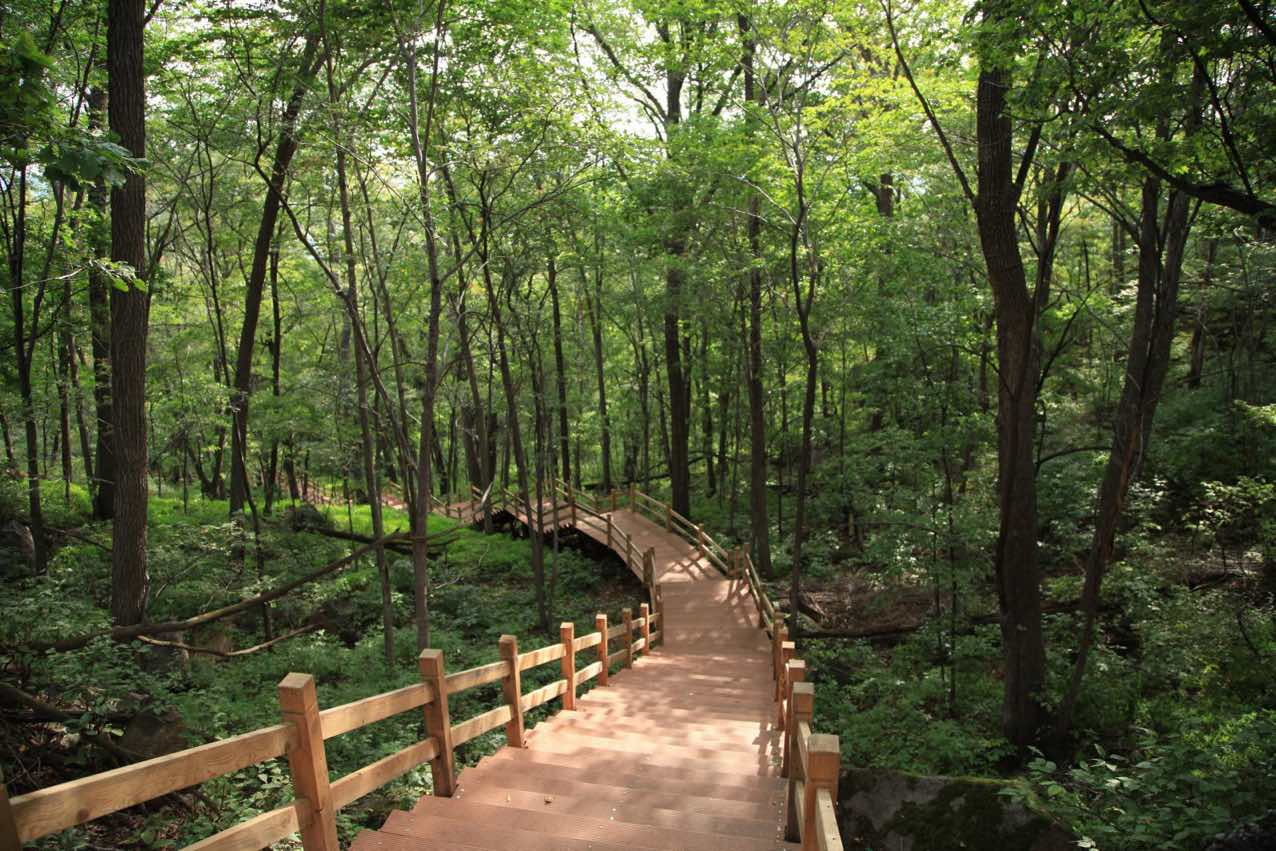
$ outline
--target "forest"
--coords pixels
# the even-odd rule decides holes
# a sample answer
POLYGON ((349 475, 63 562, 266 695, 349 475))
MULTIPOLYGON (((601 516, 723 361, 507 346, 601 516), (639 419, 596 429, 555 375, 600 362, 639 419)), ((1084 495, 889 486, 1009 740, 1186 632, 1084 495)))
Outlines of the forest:
MULTIPOLYGON (((541 534, 446 516, 440 506, 506 491, 535 506, 559 491, 650 493, 730 547, 746 548, 820 689, 815 712, 840 740, 844 777, 867 771, 996 781, 1000 798, 1044 814, 1086 849, 1276 848, 1276 70, 1276 4, 1268 0, 382 0, 4 0, 0 5, 0 281, 0 787, 10 797, 276 722, 275 684, 290 670, 314 673, 325 702, 359 698, 416 683, 418 652, 440 647, 451 671, 494 660, 498 635, 556 640, 559 623, 637 603, 641 590, 614 556, 569 533, 541 534)), ((177 848, 293 799, 285 763, 274 760, 40 840, 38 848, 177 848)), ((328 747, 328 765, 349 770, 416 740, 416 724, 384 721, 328 747)), ((431 789, 423 766, 336 816, 343 840, 431 789)), ((502 745, 499 731, 467 743, 467 764, 502 745)), ((982 847, 936 837, 914 848, 982 847)))

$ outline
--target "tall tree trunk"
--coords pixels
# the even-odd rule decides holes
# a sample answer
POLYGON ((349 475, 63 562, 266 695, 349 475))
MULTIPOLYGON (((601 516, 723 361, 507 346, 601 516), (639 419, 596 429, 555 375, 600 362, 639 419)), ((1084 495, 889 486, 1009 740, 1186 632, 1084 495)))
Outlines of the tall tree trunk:
MULTIPOLYGON (((602 487, 604 493, 609 493, 613 487, 611 464, 611 430, 607 404, 603 339, 602 328, 602 287, 603 273, 602 264, 601 235, 596 235, 595 244, 598 264, 595 273, 593 298, 588 292, 582 295, 587 310, 592 338, 599 413, 601 431, 600 450, 602 473, 602 487)), ((582 266, 582 277, 585 272, 582 266)))
MULTIPOLYGON (((112 435, 111 371, 110 366, 111 342, 111 284, 99 266, 93 264, 88 271, 88 294, 93 364, 96 425, 95 480, 93 490, 93 517, 98 520, 111 519, 114 509, 115 456, 112 435)), ((99 126, 106 109, 106 94, 95 86, 89 91, 89 127, 99 126)), ((88 191, 88 202, 104 222, 107 211, 107 194, 104 181, 99 177, 88 191)), ((96 223, 89 238, 96 258, 105 258, 110 251, 100 225, 96 223)))
MULTIPOLYGON (((683 516, 690 517, 690 474, 689 451, 690 427, 690 397, 687 377, 684 372, 680 323, 682 292, 685 282, 685 272, 682 266, 687 246, 688 221, 691 211, 684 192, 676 187, 671 198, 671 213, 664 245, 667 266, 665 275, 666 297, 664 316, 664 346, 668 393, 668 457, 672 508, 683 516)), ((685 75, 682 70, 669 67, 666 73, 666 139, 671 155, 681 121, 682 109, 681 101, 685 75)))
MULTIPOLYGON (((749 317, 746 380, 749 405, 750 453, 750 529, 752 561, 762 576, 770 578, 773 574, 770 550, 767 493, 767 437, 764 390, 762 380, 762 266, 760 200, 756 191, 749 191, 746 227, 751 263, 749 273, 749 317)), ((744 94, 746 103, 760 106, 760 93, 756 87, 754 64, 756 44, 748 17, 740 16, 737 21, 744 39, 744 94)), ((757 118, 751 118, 749 125, 750 136, 756 136, 757 118)))
MULTIPOLYGON (((282 316, 278 285, 279 245, 278 237, 273 246, 270 257, 269 279, 272 314, 272 330, 270 347, 272 378, 272 395, 277 400, 282 397, 281 367, 282 351, 282 316)), ((271 515, 278 488, 277 484, 279 451, 279 438, 272 435, 264 484, 264 514, 271 515)))
MULTIPOLYGON (((138 278, 125 290, 111 289, 111 388, 116 466, 112 547, 112 622, 118 626, 134 625, 143 620, 149 588, 147 556, 147 507, 146 349, 149 297, 141 276, 145 275, 145 182, 141 171, 129 173, 124 184, 111 190, 111 260, 130 265, 138 278)), ((133 157, 145 158, 145 86, 143 64, 144 0, 108 0, 107 58, 109 82, 108 116, 110 129, 133 157)))
POLYGON ((438 348, 442 295, 442 284, 438 262, 439 253, 431 205, 431 171, 428 154, 433 125, 440 57, 445 30, 444 1, 436 4, 429 90, 424 127, 422 127, 417 90, 418 79, 415 46, 410 43, 401 48, 407 59, 409 98, 408 130, 418 178, 418 201, 424 225, 430 297, 427 317, 425 367, 421 392, 421 420, 417 458, 416 498, 412 517, 415 615, 416 613, 418 650, 429 647, 430 633, 428 596, 429 583, 428 521, 432 491, 432 455, 436 390, 438 383, 438 348))
MULTIPOLYGON (((368 389, 368 373, 370 365, 365 363, 365 352, 371 352, 365 341, 356 339, 356 396, 361 442, 361 457, 371 519, 373 538, 379 542, 385 535, 379 477, 375 461, 375 441, 369 412, 368 389)), ((346 294, 352 319, 358 315, 357 277, 346 165, 345 146, 337 144, 336 163, 343 232, 344 266, 346 278, 346 294)), ((383 629, 383 653, 388 666, 394 661, 394 614, 390 573, 384 547, 378 544, 374 550, 377 572, 380 579, 383 629)), ((352 321, 351 326, 357 338, 364 334, 360 323, 352 321)), ((330 67, 329 76, 330 94, 334 96, 330 67)))
POLYGON ((562 480, 566 483, 572 483, 570 456, 570 438, 565 365, 562 340, 559 289, 557 283, 557 272, 556 249, 551 241, 549 255, 547 259, 547 282, 551 301, 551 305, 557 397, 557 409, 559 424, 559 446, 558 453, 561 458, 562 480))
POLYGON ((232 515, 243 510, 248 482, 245 466, 254 350, 268 263, 290 163, 298 147, 297 122, 304 98, 317 69, 315 58, 318 45, 318 37, 309 34, 300 59, 295 83, 281 118, 279 139, 275 150, 255 243, 253 257, 245 289, 244 316, 236 359, 232 397, 232 435, 229 510, 232 515))
MULTIPOLYGON (((1095 634, 1102 580, 1112 556, 1117 529, 1125 507, 1130 484, 1138 476, 1171 357, 1183 260, 1190 228, 1189 197, 1175 190, 1168 195, 1163 223, 1160 214, 1161 180, 1148 174, 1143 181, 1138 235, 1139 259, 1135 314, 1126 360, 1125 378, 1113 428, 1112 447, 1098 491, 1095 528, 1088 554, 1082 596, 1083 625, 1071 676, 1056 720, 1055 735, 1061 739, 1069 734, 1095 634)), ((1182 126, 1189 137, 1200 124, 1200 104, 1205 84, 1199 65, 1193 79, 1193 91, 1182 126)), ((1170 120, 1162 117, 1156 132, 1159 139, 1170 139, 1170 120)), ((1208 259, 1212 262, 1214 246, 1211 242, 1208 259)))
POLYGON ((1024 747, 1036 740, 1044 715, 1041 697, 1045 679, 1045 655, 1041 613, 1037 540, 1038 531, 1034 449, 1035 420, 1040 358, 1037 324, 1038 304, 1028 290, 1015 221, 1018 193, 1012 169, 1013 134, 1006 93, 1010 85, 1009 73, 1000 67, 985 67, 980 74, 977 92, 978 189, 976 207, 979 234, 997 314, 999 464, 998 469, 999 532, 994 559, 1000 610, 1004 665, 1003 732, 1013 744, 1024 747))

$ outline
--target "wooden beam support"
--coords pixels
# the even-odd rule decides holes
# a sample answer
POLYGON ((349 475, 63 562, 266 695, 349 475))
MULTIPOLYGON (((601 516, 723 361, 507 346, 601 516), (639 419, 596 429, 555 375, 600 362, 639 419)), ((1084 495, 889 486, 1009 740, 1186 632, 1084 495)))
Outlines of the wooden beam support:
POLYGON ((787 638, 787 628, 777 619, 772 632, 772 647, 773 679, 775 683, 775 688, 773 694, 773 700, 778 701, 782 699, 783 693, 781 682, 783 678, 781 655, 781 646, 787 638))
POLYGON ((598 613, 595 619, 595 630, 600 633, 601 637, 598 647, 598 660, 602 666, 598 676, 599 686, 609 686, 609 667, 608 658, 609 654, 608 627, 607 614, 598 613))
POLYGON ((804 769, 799 755, 800 750, 796 741, 790 741, 798 735, 799 725, 804 721, 810 723, 813 713, 814 689, 812 684, 803 682, 796 684, 792 695, 794 706, 789 726, 785 731, 785 753, 794 755, 797 759, 789 760, 786 756, 786 764, 783 768, 784 774, 788 779, 785 809, 785 840, 790 841, 800 841, 800 830, 797 794, 800 781, 805 781, 804 769))
POLYGON ((510 673, 501 681, 505 699, 511 710, 511 717, 506 726, 507 744, 512 747, 521 748, 526 747, 524 721, 521 700, 521 678, 518 663, 517 638, 512 635, 502 635, 499 640, 500 659, 510 662, 510 673))
POLYGON ((820 788, 829 790, 833 801, 837 801, 840 766, 840 744, 837 735, 811 734, 808 743, 808 769, 804 787, 802 845, 803 851, 818 851, 819 845, 817 834, 817 793, 820 788))
POLYGON ((336 826, 314 677, 308 674, 290 673, 278 685, 278 698, 284 721, 293 724, 297 732, 296 745, 288 750, 287 755, 296 798, 294 804, 301 829, 302 846, 307 851, 340 851, 336 826))
POLYGON ((782 726, 785 720, 785 706, 783 698, 787 693, 789 685, 787 677, 788 665, 795 655, 795 642, 785 640, 781 644, 781 674, 779 682, 781 698, 778 703, 777 723, 782 726))
POLYGON ((565 622, 560 625, 560 637, 564 650, 564 654, 561 660, 561 671, 562 677, 566 682, 566 687, 562 697, 563 701, 562 706, 563 710, 574 710, 576 693, 576 675, 574 643, 575 639, 574 622, 565 622))
POLYGON ((643 640, 643 654, 650 654, 650 608, 649 604, 644 602, 640 606, 640 617, 643 621, 641 629, 641 636, 643 640))
POLYGON ((624 668, 632 668, 633 662, 633 640, 632 613, 630 608, 623 608, 622 615, 624 626, 625 655, 624 664, 624 668))
POLYGON ((434 795, 440 797, 452 797, 456 788, 456 772, 448 698, 447 681, 444 666, 444 655, 442 650, 428 648, 420 652, 419 661, 420 674, 424 682, 433 688, 435 697, 423 707, 426 735, 438 741, 438 754, 431 761, 434 795))
MULTIPOLYGON (((782 730, 784 731, 782 755, 781 777, 788 777, 790 769, 791 739, 791 732, 797 711, 793 696, 796 687, 806 683, 806 666, 804 660, 793 660, 788 663, 786 675, 788 685, 785 704, 782 708, 785 714, 782 730)), ((806 720, 810 720, 811 706, 805 704, 806 720)), ((797 693, 804 694, 806 690, 797 689, 797 693)))
POLYGON ((17 828, 16 817, 11 806, 4 780, 3 769, 0 766, 0 851, 20 851, 21 845, 17 828))

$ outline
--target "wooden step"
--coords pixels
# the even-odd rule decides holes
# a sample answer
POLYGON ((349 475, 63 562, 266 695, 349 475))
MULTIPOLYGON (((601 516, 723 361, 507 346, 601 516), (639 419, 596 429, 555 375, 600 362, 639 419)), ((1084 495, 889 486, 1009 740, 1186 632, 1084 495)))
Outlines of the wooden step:
POLYGON ((557 765, 575 769, 582 779, 633 774, 662 779, 659 788, 667 786, 662 778, 675 778, 679 781, 694 784, 699 790, 698 794, 714 797, 731 797, 724 793, 724 787, 739 787, 750 791, 748 799, 766 799, 783 791, 787 781, 771 774, 749 774, 731 771, 723 771, 701 765, 680 768, 676 771, 651 771, 652 766, 639 759, 617 761, 613 752, 581 749, 574 753, 535 749, 503 748, 487 759, 557 765))
MULTIPOLYGON (((458 787, 466 793, 475 786, 483 786, 594 800, 626 805, 639 802, 657 809, 676 809, 684 812, 728 818, 776 822, 782 815, 782 795, 776 794, 764 800, 740 800, 736 798, 723 798, 693 793, 689 784, 684 788, 669 788, 666 782, 658 781, 642 787, 581 780, 579 772, 566 767, 549 764, 527 764, 517 771, 512 771, 500 761, 490 762, 464 770, 458 787)), ((631 775, 617 775, 625 779, 631 775)))
POLYGON ((663 721, 659 719, 644 719, 622 716, 575 712, 561 712, 536 726, 536 731, 541 729, 588 732, 594 735, 610 736, 614 734, 642 734, 658 742, 677 743, 693 742, 699 746, 729 750, 754 752, 765 747, 772 747, 780 738, 779 730, 759 732, 756 727, 730 731, 711 724, 699 724, 692 721, 663 721))
MULTIPOLYGON (((676 799, 664 801, 672 806, 657 806, 648 798, 634 798, 622 800, 575 796, 538 790, 523 790, 479 782, 463 785, 454 799, 543 813, 598 819, 683 831, 765 839, 773 838, 778 834, 776 813, 768 813, 766 819, 727 817, 690 812, 682 809, 676 799)), ((413 812, 426 811, 426 807, 419 804, 413 812)))
MULTIPOLYGON (((678 830, 549 811, 528 810, 456 799, 424 797, 412 813, 393 812, 382 832, 429 837, 433 837, 443 822, 452 821, 466 826, 470 839, 456 832, 446 838, 453 841, 467 841, 485 848, 521 850, 544 847, 540 845, 497 845, 492 841, 498 831, 540 834, 558 841, 573 840, 641 848, 660 849, 684 848, 699 851, 774 851, 780 838, 766 839, 678 830)), ((532 837, 519 836, 525 842, 532 837)))
POLYGON ((615 761, 619 762, 631 756, 654 764, 688 766, 698 764, 716 770, 769 771, 773 764, 771 751, 765 749, 750 753, 742 753, 709 747, 697 747, 692 744, 674 745, 663 742, 654 742, 643 734, 617 734, 610 736, 602 736, 565 729, 548 729, 538 735, 535 731, 528 734, 528 745, 531 749, 575 753, 583 749, 612 753, 615 761))

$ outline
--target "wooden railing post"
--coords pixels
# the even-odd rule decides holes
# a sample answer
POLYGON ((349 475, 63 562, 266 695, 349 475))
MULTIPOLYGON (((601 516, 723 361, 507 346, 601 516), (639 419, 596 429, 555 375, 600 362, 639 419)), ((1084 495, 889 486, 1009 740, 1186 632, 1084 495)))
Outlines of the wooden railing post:
POLYGON ((624 608, 622 611, 622 616, 624 627, 625 653, 624 668, 632 668, 633 662, 633 640, 632 613, 630 608, 624 608))
POLYGON ((802 848, 812 851, 819 848, 816 832, 817 814, 817 794, 820 789, 828 789, 833 803, 837 802, 840 761, 840 744, 837 735, 812 734, 808 741, 808 771, 805 780, 803 810, 804 818, 802 848))
POLYGON ((440 797, 452 797, 456 787, 456 776, 447 688, 444 666, 444 655, 442 650, 428 648, 421 651, 419 658, 420 673, 423 681, 432 688, 435 697, 423 707, 426 734, 438 741, 438 754, 431 761, 434 795, 440 797))
POLYGON ((16 817, 12 809, 5 784, 3 772, 3 768, 0 768, 0 851, 20 851, 21 847, 16 821, 16 817))
POLYGON ((627 566, 631 566, 633 562, 633 551, 632 536, 630 532, 625 532, 625 561, 627 566))
POLYGON ((609 642, 607 637, 608 629, 608 620, 606 614, 598 613, 595 619, 595 629, 601 636, 598 648, 598 660, 601 666, 598 676, 599 686, 609 686, 609 642))
POLYGON ((570 509, 570 515, 573 526, 577 525, 577 508, 575 496, 572 487, 570 483, 565 483, 567 497, 570 509))
POLYGON ((650 653, 650 614, 651 608, 648 603, 643 602, 640 606, 640 617, 643 621, 641 629, 641 636, 643 640, 643 653, 650 653))
POLYGON ((294 725, 296 732, 295 746, 289 748, 287 755, 296 798, 295 803, 303 847, 307 851, 339 851, 339 847, 321 724, 314 679, 310 674, 290 673, 278 685, 278 698, 284 722, 294 725))
POLYGON ((635 508, 635 495, 636 489, 635 484, 631 482, 628 488, 628 494, 629 510, 633 511, 635 508))
MULTIPOLYGON (((806 666, 804 660, 793 660, 788 663, 786 673, 787 684, 786 699, 781 708, 785 715, 783 724, 781 728, 784 732, 784 737, 782 745, 781 777, 788 777, 790 771, 791 739, 790 730, 795 729, 792 724, 797 716, 795 703, 793 697, 796 687, 804 683, 806 679, 806 666)), ((806 720, 810 720, 809 715, 806 720)))
POLYGON ((521 702, 521 678, 518 663, 517 638, 512 635, 502 635, 499 640, 500 659, 510 662, 510 673, 501 681, 505 699, 511 710, 511 718, 506 726, 507 745, 517 748, 525 748, 525 733, 523 713, 521 702))
MULTIPOLYGON (((788 666, 795 654, 795 643, 787 640, 781 643, 781 665, 780 692, 782 696, 787 694, 788 685, 788 666)), ((777 723, 783 725, 785 711, 784 702, 781 698, 778 705, 777 723)))
POLYGON ((562 709, 567 710, 574 710, 576 693, 575 656, 574 643, 575 635, 573 622, 565 622, 560 625, 560 638, 564 648, 564 655, 561 661, 561 670, 562 678, 566 680, 566 688, 563 695, 563 702, 562 709))
POLYGON ((654 548, 649 548, 643 555, 643 579, 644 585, 649 589, 655 584, 654 567, 654 548))
POLYGON ((781 683, 783 674, 781 656, 781 646, 787 638, 787 629, 778 617, 772 628, 772 647, 773 677, 775 684, 773 700, 779 701, 783 695, 781 683))
POLYGON ((609 493, 610 509, 614 513, 617 509, 617 492, 615 488, 612 488, 609 493))
MULTIPOLYGON (((811 683, 796 683, 792 695, 794 706, 789 725, 785 730, 785 752, 798 754, 796 743, 790 746, 789 742, 798 733, 798 724, 803 721, 810 723, 813 716, 814 687, 811 683)), ((796 794, 798 781, 805 781, 801 760, 797 759, 785 767, 785 775, 788 780, 786 794, 785 817, 785 839, 789 841, 800 841, 797 803, 796 794)))

